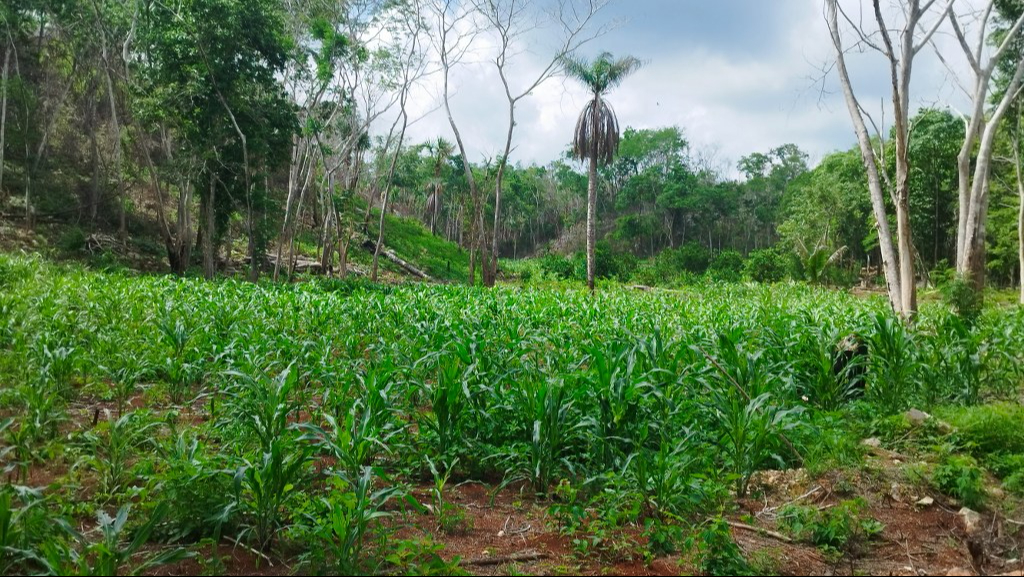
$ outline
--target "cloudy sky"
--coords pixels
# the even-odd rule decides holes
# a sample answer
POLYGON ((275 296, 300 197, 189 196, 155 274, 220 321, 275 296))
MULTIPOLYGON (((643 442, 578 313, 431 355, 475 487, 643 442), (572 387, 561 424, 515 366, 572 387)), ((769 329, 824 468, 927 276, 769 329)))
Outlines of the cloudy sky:
MULTIPOLYGON (((792 141, 810 154, 813 163, 831 151, 850 148, 855 142, 850 120, 834 74, 821 83, 822 69, 830 60, 831 46, 820 0, 613 0, 603 13, 603 21, 620 21, 614 29, 583 48, 588 57, 604 49, 616 55, 629 54, 646 61, 646 66, 609 95, 623 127, 654 128, 675 125, 681 127, 694 148, 715 152, 720 168, 733 175, 738 158, 792 141)), ((500 154, 507 120, 504 94, 490 58, 494 47, 492 39, 480 37, 467 63, 453 73, 453 111, 474 161, 500 154)), ((576 118, 588 95, 574 82, 555 77, 533 93, 519 107, 513 161, 547 163, 566 150, 576 118)), ((965 107, 951 75, 930 50, 922 51, 914 72, 913 105, 965 107)), ((451 131, 439 103, 439 80, 427 79, 415 98, 414 115, 418 119, 410 130, 411 141, 421 141, 441 135, 451 139, 451 131)), ((887 62, 876 55, 852 55, 850 64, 862 103, 877 110, 889 97, 887 62)), ((544 32, 525 37, 512 64, 514 84, 535 75, 549 57, 553 35, 544 32)), ((953 40, 941 34, 936 37, 941 48, 953 40)), ((845 3, 855 15, 860 2, 850 0, 845 3)))

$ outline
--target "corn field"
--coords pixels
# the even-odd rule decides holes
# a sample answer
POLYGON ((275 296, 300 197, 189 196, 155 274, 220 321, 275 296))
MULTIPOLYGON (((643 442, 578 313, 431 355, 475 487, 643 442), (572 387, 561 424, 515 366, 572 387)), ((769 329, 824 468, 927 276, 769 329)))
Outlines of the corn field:
POLYGON ((0 457, 6 481, 0 490, 0 568, 5 574, 136 574, 198 556, 214 567, 202 544, 235 543, 267 559, 288 559, 301 573, 458 573, 459 565, 433 547, 410 547, 388 537, 411 517, 434 516, 440 532, 459 526, 465 513, 445 498, 451 486, 471 479, 548 504, 561 527, 580 526, 596 509, 615 512, 614 525, 646 527, 654 544, 669 526, 707 536, 706 518, 720 514, 748 493, 752 474, 767 469, 830 469, 860 459, 858 425, 914 408, 1020 398, 1024 347, 1024 309, 988 309, 975 321, 961 319, 939 304, 926 304, 914 325, 899 322, 882 298, 867 299, 804 285, 710 285, 673 292, 598 291, 505 287, 489 290, 457 286, 389 286, 325 280, 298 285, 259 285, 91 272, 26 257, 0 256, 0 457))

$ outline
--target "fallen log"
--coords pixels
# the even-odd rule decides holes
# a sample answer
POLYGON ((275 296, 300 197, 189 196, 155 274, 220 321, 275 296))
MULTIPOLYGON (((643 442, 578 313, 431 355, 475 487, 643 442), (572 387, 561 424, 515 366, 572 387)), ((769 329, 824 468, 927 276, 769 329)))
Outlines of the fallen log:
POLYGON ((793 543, 793 540, 787 536, 777 532, 737 522, 727 521, 727 525, 735 529, 753 532, 787 543, 793 543))
POLYGON ((497 566, 512 563, 533 562, 543 560, 548 558, 547 554, 534 551, 529 551, 506 556, 499 556, 465 560, 461 562, 462 565, 473 566, 497 566))
MULTIPOLYGON (((382 247, 380 255, 392 262, 408 273, 423 280, 434 282, 433 278, 423 271, 397 256, 393 251, 382 247)), ((376 243, 369 239, 367 239, 362 243, 362 247, 372 253, 376 251, 376 243)))

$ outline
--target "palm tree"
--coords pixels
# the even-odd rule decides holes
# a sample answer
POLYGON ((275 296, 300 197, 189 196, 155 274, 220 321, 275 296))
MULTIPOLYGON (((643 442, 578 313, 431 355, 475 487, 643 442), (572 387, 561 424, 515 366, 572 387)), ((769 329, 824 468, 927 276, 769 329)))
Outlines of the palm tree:
POLYGON ((582 83, 591 92, 592 97, 579 116, 573 139, 573 156, 580 160, 589 159, 589 175, 587 221, 587 283, 590 290, 594 292, 596 228, 596 195, 598 162, 604 165, 610 163, 617 151, 620 137, 618 121, 613 110, 604 97, 611 89, 617 86, 629 75, 643 66, 641 61, 631 56, 615 59, 610 52, 602 52, 593 62, 571 55, 562 58, 562 64, 566 74, 582 83))

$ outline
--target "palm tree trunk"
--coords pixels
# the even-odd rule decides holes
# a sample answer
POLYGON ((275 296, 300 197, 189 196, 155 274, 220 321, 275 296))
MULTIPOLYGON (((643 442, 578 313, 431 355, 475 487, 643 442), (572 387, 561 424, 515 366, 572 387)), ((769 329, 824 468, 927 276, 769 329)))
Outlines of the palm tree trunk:
POLYGON ((587 286, 593 295, 595 288, 595 264, 596 227, 597 181, 597 137, 599 128, 598 123, 598 113, 600 101, 600 96, 596 95, 593 104, 593 127, 589 169, 588 188, 587 229, 587 286))

